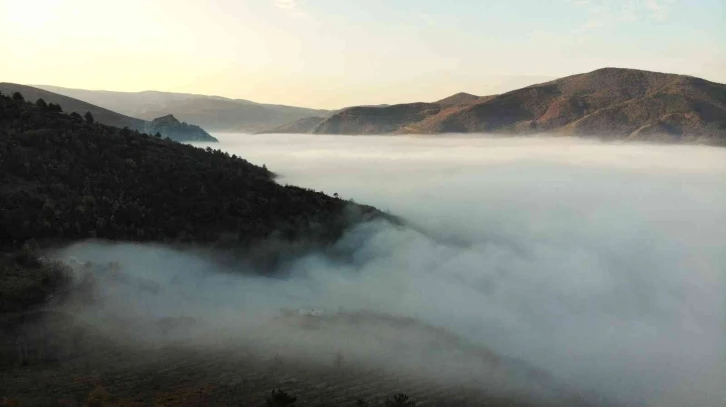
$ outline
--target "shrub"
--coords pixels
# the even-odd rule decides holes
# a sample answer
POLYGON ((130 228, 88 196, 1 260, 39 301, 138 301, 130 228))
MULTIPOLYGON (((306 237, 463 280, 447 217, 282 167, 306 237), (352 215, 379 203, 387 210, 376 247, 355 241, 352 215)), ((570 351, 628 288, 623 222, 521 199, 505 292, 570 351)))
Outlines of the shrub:
POLYGON ((294 407, 297 397, 291 395, 284 391, 280 389, 276 389, 271 392, 270 396, 266 400, 266 407, 294 407))
POLYGON ((107 390, 103 387, 99 385, 90 392, 87 397, 85 406, 90 407, 102 407, 107 406, 110 396, 107 390))

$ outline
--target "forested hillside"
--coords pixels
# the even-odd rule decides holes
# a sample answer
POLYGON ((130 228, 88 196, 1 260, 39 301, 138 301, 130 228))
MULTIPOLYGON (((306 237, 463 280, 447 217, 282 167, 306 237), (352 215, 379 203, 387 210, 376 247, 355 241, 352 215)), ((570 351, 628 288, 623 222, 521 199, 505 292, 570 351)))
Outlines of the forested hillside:
MULTIPOLYGON (((218 150, 205 150, 133 131, 88 122, 79 115, 69 115, 23 100, 18 95, 0 97, 0 206, 0 244, 14 246, 30 239, 74 240, 94 237, 120 240, 214 242, 222 238, 246 242, 274 234, 290 238, 315 230, 319 233, 338 233, 343 225, 339 223, 348 202, 309 190, 276 184, 268 170, 218 150)), ((351 205, 361 212, 374 213, 373 208, 351 205)))

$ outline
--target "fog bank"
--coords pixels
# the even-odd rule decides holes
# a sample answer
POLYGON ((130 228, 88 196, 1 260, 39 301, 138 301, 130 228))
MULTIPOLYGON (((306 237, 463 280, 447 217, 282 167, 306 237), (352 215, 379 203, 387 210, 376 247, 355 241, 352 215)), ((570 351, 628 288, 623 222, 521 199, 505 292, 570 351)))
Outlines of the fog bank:
MULTIPOLYGON (((714 406, 726 398, 726 248, 726 149, 693 146, 619 145, 563 138, 497 139, 452 136, 428 137, 365 137, 290 135, 218 135, 222 149, 279 173, 279 182, 308 187, 371 205, 403 217, 426 233, 375 222, 350 230, 337 247, 353 254, 346 264, 314 253, 291 264, 291 277, 282 279, 254 277, 256 270, 221 268, 208 258, 159 247, 86 243, 73 246, 60 253, 95 262, 122 261, 124 272, 161 290, 104 287, 105 308, 97 312, 100 321, 110 309, 129 318, 188 316, 239 336, 254 337, 254 328, 280 315, 280 308, 315 308, 329 313, 366 311, 397 318, 412 318, 433 329, 440 328, 502 356, 516 358, 549 372, 558 382, 575 389, 600 393, 624 405, 673 406, 714 406)), ((369 330, 320 335, 295 333, 291 343, 313 356, 344 348, 349 356, 362 363, 380 355, 380 364, 395 353, 396 331, 383 329, 379 320, 369 330)), ((483 373, 449 350, 432 350, 425 343, 409 362, 441 364, 454 378, 457 368, 466 375, 485 374, 490 385, 497 382, 491 370, 483 373)), ((414 331, 406 343, 429 336, 414 331)))

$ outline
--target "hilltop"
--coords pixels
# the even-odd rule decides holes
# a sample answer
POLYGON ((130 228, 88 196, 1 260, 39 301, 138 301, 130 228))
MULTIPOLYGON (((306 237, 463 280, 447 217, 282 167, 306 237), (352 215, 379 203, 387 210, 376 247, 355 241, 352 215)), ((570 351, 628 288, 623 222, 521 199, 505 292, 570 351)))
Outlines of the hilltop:
POLYGON ((320 134, 424 134, 449 133, 487 133, 517 135, 549 133, 631 140, 659 140, 677 142, 692 142, 722 145, 726 144, 726 85, 686 76, 628 69, 606 68, 587 73, 575 75, 493 96, 482 97, 461 93, 434 103, 415 103, 381 107, 353 107, 340 111, 319 124, 312 132, 320 134))
POLYGON ((180 122, 176 119, 170 121, 167 113, 156 119, 149 121, 129 116, 80 100, 50 91, 29 86, 10 83, 0 83, 0 92, 10 95, 16 92, 21 93, 27 101, 34 102, 41 98, 47 103, 59 104, 64 112, 76 112, 83 115, 87 112, 91 113, 96 121, 103 124, 120 128, 126 127, 140 132, 154 134, 158 132, 165 136, 177 141, 208 141, 213 142, 217 140, 198 126, 180 122))
POLYGON ((196 124, 210 131, 217 132, 255 132, 289 123, 297 120, 314 116, 327 117, 334 112, 326 110, 271 104, 256 103, 248 100, 193 94, 154 91, 124 92, 74 89, 43 85, 39 85, 40 88, 98 105, 131 116, 149 120, 168 114, 172 114, 181 120, 196 124))
POLYGON ((486 97, 478 96, 464 92, 461 92, 448 97, 435 102, 433 103, 446 106, 459 105, 464 105, 473 104, 492 97, 486 97))

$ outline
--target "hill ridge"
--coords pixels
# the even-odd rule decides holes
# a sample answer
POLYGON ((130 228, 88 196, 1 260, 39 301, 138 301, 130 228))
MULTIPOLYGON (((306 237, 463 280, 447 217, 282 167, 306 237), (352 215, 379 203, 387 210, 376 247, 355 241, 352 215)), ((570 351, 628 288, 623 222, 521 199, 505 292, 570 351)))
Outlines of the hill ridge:
POLYGON ((351 107, 338 112, 318 125, 312 133, 325 134, 491 133, 515 135, 542 133, 561 133, 580 136, 603 137, 609 139, 640 140, 701 143, 726 145, 726 86, 691 76, 618 68, 602 68, 591 72, 572 75, 472 101, 472 95, 459 93, 434 103, 411 103, 378 108, 351 107), (446 104, 447 99, 459 104, 446 104))
POLYGON ((328 117, 333 111, 276 104, 259 103, 248 100, 189 93, 181 93, 151 90, 131 92, 100 90, 89 90, 59 87, 47 85, 38 85, 42 88, 113 110, 131 116, 149 120, 162 115, 170 113, 181 120, 197 124, 210 131, 227 132, 255 132, 274 127, 284 125, 297 120, 313 116, 328 117))

